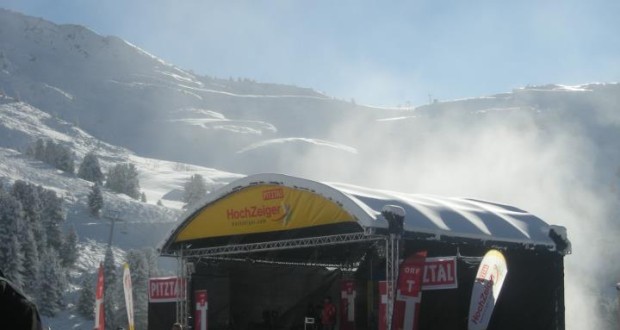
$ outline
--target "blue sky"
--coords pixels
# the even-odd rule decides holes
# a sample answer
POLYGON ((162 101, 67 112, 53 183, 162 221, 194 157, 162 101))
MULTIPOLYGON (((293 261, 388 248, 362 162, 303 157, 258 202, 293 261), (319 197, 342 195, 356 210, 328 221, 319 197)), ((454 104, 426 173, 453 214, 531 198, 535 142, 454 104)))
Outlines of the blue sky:
POLYGON ((242 77, 264 82, 282 83, 314 88, 335 97, 367 104, 392 106, 409 102, 414 105, 428 103, 429 95, 440 100, 482 96, 506 91, 529 84, 611 82, 620 81, 620 1, 363 1, 292 1, 127 0, 0 0, 0 6, 61 23, 82 24, 103 35, 116 35, 182 68, 217 77, 242 77))

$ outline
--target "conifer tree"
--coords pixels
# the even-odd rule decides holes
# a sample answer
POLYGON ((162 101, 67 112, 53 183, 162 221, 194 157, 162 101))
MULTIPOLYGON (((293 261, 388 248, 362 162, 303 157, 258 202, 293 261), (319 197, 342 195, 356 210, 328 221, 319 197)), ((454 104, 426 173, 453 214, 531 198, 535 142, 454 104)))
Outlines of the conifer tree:
POLYGON ((104 298, 104 309, 106 329, 115 329, 114 323, 115 325, 118 318, 117 314, 118 306, 118 294, 117 296, 118 278, 116 265, 114 255, 111 247, 108 247, 105 254, 104 263, 104 298))
POLYGON ((61 265, 60 259, 57 252, 52 249, 48 249, 43 257, 46 262, 46 266, 42 268, 42 279, 40 283, 40 288, 38 294, 38 304, 42 315, 53 317, 64 308, 64 292, 68 284, 64 270, 61 265))
POLYGON ((98 158, 95 153, 91 151, 87 154, 85 156, 79 168, 78 173, 78 177, 83 179, 89 181, 99 184, 103 183, 104 176, 101 170, 98 158))
POLYGON ((41 262, 40 251, 34 237, 33 231, 28 227, 24 227, 20 232, 18 236, 21 241, 21 249, 24 257, 24 261, 22 271, 24 283, 28 283, 28 285, 24 287, 24 292, 31 295, 36 295, 41 278, 41 262))
POLYGON ((105 187, 117 193, 123 193, 135 199, 140 199, 140 188, 137 168, 133 164, 127 163, 125 164, 116 164, 108 173, 105 187))
POLYGON ((22 205, 23 209, 25 213, 26 220, 32 222, 36 222, 40 221, 42 214, 42 202, 39 193, 39 191, 36 186, 26 182, 22 180, 16 180, 11 189, 11 195, 17 199, 22 205))
POLYGON ((143 250, 143 252, 145 256, 147 264, 148 276, 146 277, 156 277, 160 275, 160 271, 158 265, 158 255, 155 250, 156 249, 150 248, 148 248, 143 250))
POLYGON ((42 161, 68 173, 74 173, 75 169, 74 161, 75 155, 69 148, 61 145, 51 140, 46 140, 38 139, 33 146, 29 147, 26 153, 38 160, 42 161))
POLYGON ((45 147, 43 157, 41 160, 51 165, 55 165, 56 162, 57 148, 58 145, 52 140, 48 140, 47 142, 46 140, 45 147))
POLYGON ((0 264, 2 264, 4 274, 6 278, 19 287, 22 287, 25 282, 22 275, 24 259, 22 252, 20 250, 20 245, 16 236, 13 236, 7 240, 0 243, 0 264))
POLYGON ((54 158, 53 165, 57 168, 65 172, 72 174, 75 172, 75 162, 74 160, 75 156, 73 152, 67 147, 61 145, 57 145, 56 150, 56 154, 54 158))
MULTIPOLYGON (((34 235, 34 239, 37 246, 38 253, 42 253, 47 247, 47 234, 41 222, 43 205, 37 187, 31 184, 21 180, 17 180, 13 185, 11 191, 11 195, 18 199, 22 205, 24 212, 25 225, 26 230, 31 230, 34 235)), ((33 256, 26 256, 27 260, 35 257, 33 256)))
POLYGON ((74 226, 71 227, 65 237, 63 244, 60 250, 60 254, 62 266, 66 268, 71 267, 74 265, 78 258, 78 238, 77 233, 74 226))
POLYGON ((46 233, 48 246, 50 246, 58 251, 59 251, 63 244, 63 237, 61 227, 65 220, 66 215, 63 209, 63 201, 61 197, 57 196, 56 192, 38 186, 40 198, 42 202, 42 224, 46 233))
POLYGON ((23 227, 23 212, 20 203, 12 196, 0 190, 0 264, 6 277, 18 286, 21 286, 23 282, 22 278, 24 257, 17 236, 19 228, 23 227))
POLYGON ((203 177, 199 174, 193 174, 189 179, 184 186, 184 192, 183 199, 186 204, 186 207, 190 207, 194 204, 203 199, 207 192, 206 183, 203 177))
POLYGON ((148 261, 144 252, 137 250, 129 250, 126 256, 126 259, 131 272, 132 288, 134 308, 134 316, 136 329, 141 330, 146 329, 148 318, 148 266, 148 261))
POLYGON ((45 141, 43 139, 39 138, 35 143, 35 144, 32 156, 34 156, 35 159, 39 160, 44 161, 46 145, 45 141))
POLYGON ((117 326, 122 327, 128 325, 128 319, 126 309, 126 305, 124 293, 123 278, 122 274, 123 270, 121 266, 120 271, 115 288, 114 296, 117 303, 117 312, 115 316, 114 323, 117 326))
POLYGON ((93 276, 88 275, 83 278, 81 285, 81 288, 77 304, 77 310, 80 315, 87 319, 92 320, 95 318, 94 314, 96 295, 95 297, 96 280, 93 276))
POLYGON ((100 188, 98 184, 92 185, 91 191, 88 196, 88 206, 91 214, 96 217, 99 217, 104 204, 103 196, 100 188))

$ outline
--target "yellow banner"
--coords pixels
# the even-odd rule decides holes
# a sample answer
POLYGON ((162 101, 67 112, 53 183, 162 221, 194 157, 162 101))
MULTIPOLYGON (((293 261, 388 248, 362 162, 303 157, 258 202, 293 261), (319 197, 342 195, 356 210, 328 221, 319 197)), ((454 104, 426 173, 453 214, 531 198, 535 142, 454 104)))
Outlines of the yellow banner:
POLYGON ((355 221, 353 217, 337 204, 323 197, 308 191, 273 185, 263 185, 247 187, 211 204, 198 213, 176 237, 175 242, 204 238, 269 232, 305 228, 315 226, 355 221))

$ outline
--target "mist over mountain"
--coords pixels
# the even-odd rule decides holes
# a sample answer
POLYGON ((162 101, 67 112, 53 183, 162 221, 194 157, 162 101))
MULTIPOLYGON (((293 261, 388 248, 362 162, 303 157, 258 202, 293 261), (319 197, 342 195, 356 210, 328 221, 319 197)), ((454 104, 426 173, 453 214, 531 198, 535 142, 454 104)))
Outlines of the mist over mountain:
POLYGON ((372 109, 333 99, 311 89, 275 84, 256 83, 247 79, 220 79, 196 75, 167 63, 117 37, 103 37, 84 27, 73 25, 58 25, 39 19, 0 9, 0 89, 9 95, 76 124, 96 137, 114 144, 129 148, 144 155, 171 160, 178 160, 207 165, 231 164, 230 158, 237 151, 258 140, 283 137, 299 136, 321 138, 330 130, 331 124, 344 117, 372 111, 372 109))
MULTIPOLYGON (((568 329, 602 329, 615 327, 617 311, 614 284, 619 280, 620 266, 609 262, 620 257, 617 244, 620 192, 620 83, 588 83, 569 87, 558 82, 542 86, 526 86, 504 93, 461 100, 441 100, 411 108, 376 108, 336 99, 311 89, 235 78, 217 78, 198 75, 169 64, 117 37, 103 36, 78 25, 58 25, 47 21, 0 9, 0 180, 5 186, 22 179, 55 191, 64 198, 68 224, 77 226, 82 252, 75 283, 79 272, 93 272, 108 239, 108 222, 88 216, 86 198, 92 184, 27 156, 25 150, 39 139, 50 139, 72 149, 78 164, 90 150, 98 154, 104 173, 117 163, 133 163, 137 168, 146 203, 104 190, 107 207, 104 211, 117 210, 127 220, 125 232, 113 242, 119 257, 128 249, 155 245, 174 224, 183 206, 182 186, 191 175, 202 174, 210 192, 245 174, 260 172, 281 172, 323 181, 337 181, 396 191, 470 197, 512 204, 536 214, 549 223, 567 226, 574 253, 566 258, 566 295, 568 329)), ((52 322, 64 325, 68 314, 52 322)))

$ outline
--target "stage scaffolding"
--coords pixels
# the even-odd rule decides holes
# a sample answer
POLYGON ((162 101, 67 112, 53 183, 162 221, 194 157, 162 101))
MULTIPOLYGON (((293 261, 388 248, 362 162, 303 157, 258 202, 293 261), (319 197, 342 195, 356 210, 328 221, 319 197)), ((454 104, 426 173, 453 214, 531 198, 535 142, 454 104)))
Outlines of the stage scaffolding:
MULTIPOLYGON (((398 264, 400 235, 388 234, 377 234, 373 231, 369 230, 360 232, 283 240, 221 246, 193 249, 179 249, 175 256, 178 262, 178 275, 186 280, 187 285, 185 295, 177 304, 177 320, 186 325, 190 315, 189 307, 190 283, 195 261, 208 260, 214 261, 223 260, 245 260, 255 253, 283 250, 324 247, 358 243, 370 243, 375 242, 381 248, 385 248, 384 255, 386 263, 386 280, 389 288, 388 293, 388 315, 387 320, 391 320, 391 314, 393 310, 393 303, 395 282, 398 276, 398 264)), ((341 269, 352 269, 358 266, 345 262, 336 265, 327 263, 323 264, 310 261, 306 263, 302 262, 294 262, 254 259, 252 261, 290 265, 298 265, 311 266, 322 265, 328 267, 337 267, 341 269)), ((389 323, 387 329, 391 328, 389 323)))

